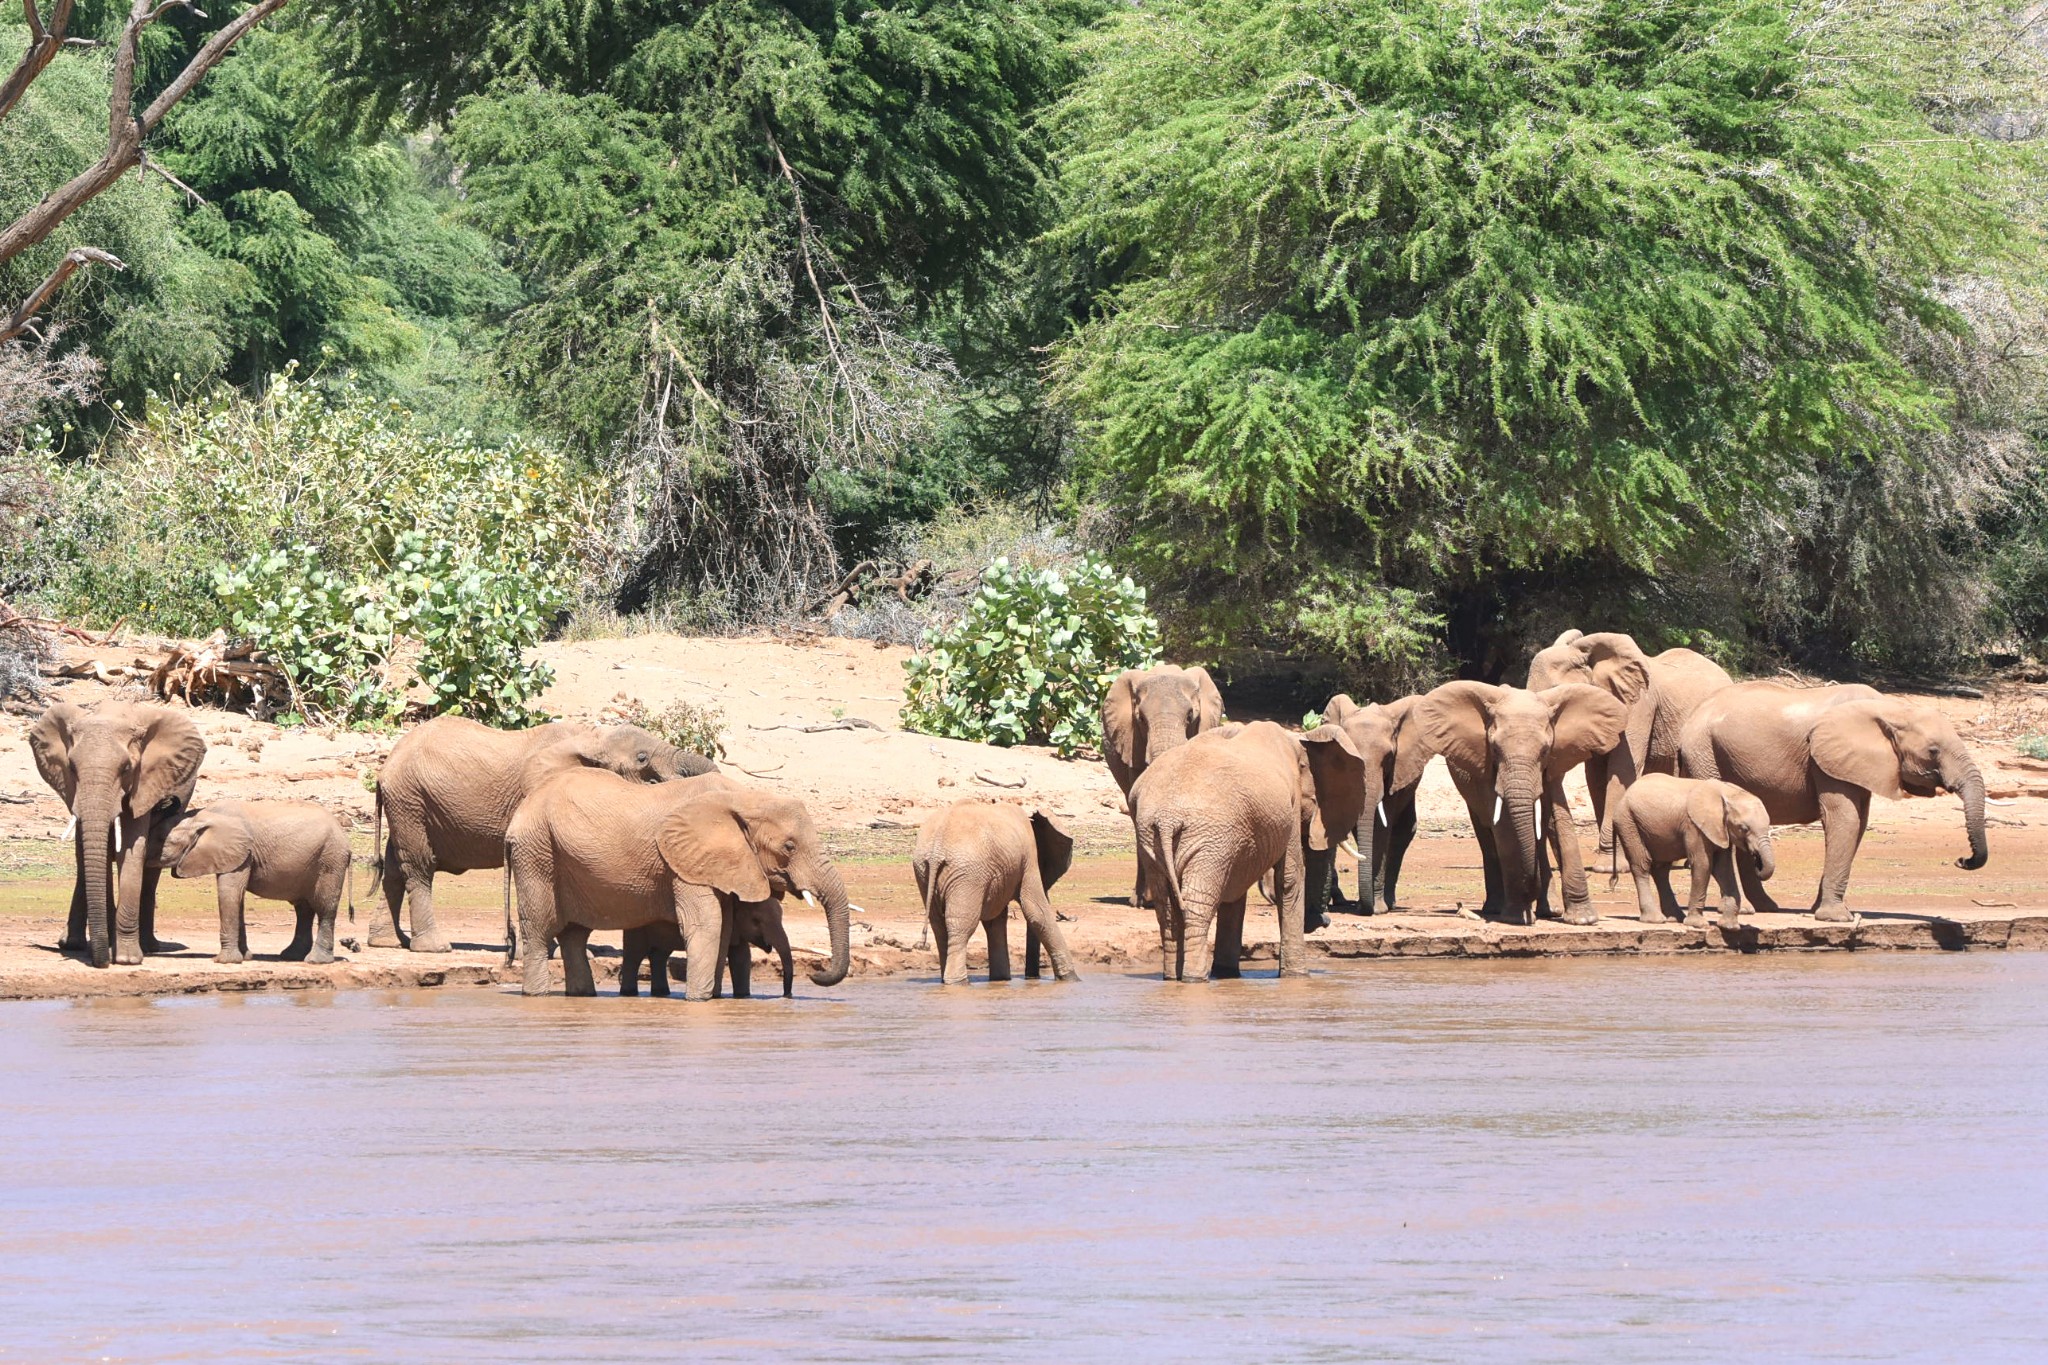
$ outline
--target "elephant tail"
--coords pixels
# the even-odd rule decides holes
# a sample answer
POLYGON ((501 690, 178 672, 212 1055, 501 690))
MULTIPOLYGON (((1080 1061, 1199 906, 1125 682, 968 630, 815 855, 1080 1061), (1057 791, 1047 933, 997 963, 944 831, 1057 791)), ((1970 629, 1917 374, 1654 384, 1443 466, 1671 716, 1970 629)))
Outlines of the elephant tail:
POLYGON ((1176 909, 1182 904, 1181 889, 1178 881, 1180 842, 1183 830, 1176 826, 1169 831, 1160 831, 1164 836, 1154 858, 1154 867, 1162 882, 1168 899, 1166 903, 1169 909, 1176 909))

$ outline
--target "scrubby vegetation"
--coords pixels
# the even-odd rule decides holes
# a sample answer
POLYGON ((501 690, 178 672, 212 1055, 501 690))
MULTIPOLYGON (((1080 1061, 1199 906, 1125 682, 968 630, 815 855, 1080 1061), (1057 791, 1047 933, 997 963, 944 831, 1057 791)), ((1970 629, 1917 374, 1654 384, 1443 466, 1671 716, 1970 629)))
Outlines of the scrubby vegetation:
MULTIPOLYGON (((539 682, 521 651, 547 631, 747 628, 790 619, 861 558, 937 564, 930 596, 864 598, 829 629, 874 640, 989 640, 984 599, 1132 576, 1172 655, 1373 691, 1514 670, 1563 625, 1629 629, 1648 645, 1691 644, 1736 667, 1949 671, 2048 647, 2043 132, 2048 15, 2005 0, 1363 0, 1333 7, 1288 0, 935 0, 567 8, 540 0, 355 7, 301 0, 254 29, 150 134, 152 172, 123 175, 38 244, 0 261, 0 314, 79 245, 127 262, 75 276, 0 353, 0 592, 75 619, 196 635, 229 624, 288 659, 307 704, 366 719, 408 703, 518 716, 539 682)), ((115 55, 70 47, 0 117, 0 227, 101 152, 115 55)), ((913 712, 940 732, 1087 743, 1071 697, 998 695, 950 642, 928 657, 913 712)), ((144 101, 247 3, 154 22, 137 71, 144 101)), ((1156 647, 1147 626, 1094 640, 1073 678, 1156 647)), ((18 11, 0 14, 0 69, 28 38, 18 11)), ((85 6, 78 32, 106 40, 121 16, 85 6)))

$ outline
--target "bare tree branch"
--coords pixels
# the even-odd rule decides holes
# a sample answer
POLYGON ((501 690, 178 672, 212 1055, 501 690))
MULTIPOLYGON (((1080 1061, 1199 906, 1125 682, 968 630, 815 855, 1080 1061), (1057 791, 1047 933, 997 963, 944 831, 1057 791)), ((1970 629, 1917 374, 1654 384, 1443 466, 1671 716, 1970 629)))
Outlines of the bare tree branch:
POLYGON ((142 170, 155 174, 180 191, 191 208, 207 207, 208 201, 196 190, 145 153, 141 158, 139 165, 142 170))
MULTIPOLYGON (((170 9, 181 7, 200 14, 192 0, 132 0, 131 11, 115 48, 106 152, 91 166, 48 195, 0 232, 0 264, 45 240, 59 224, 129 171, 144 164, 143 140, 249 30, 283 7, 289 0, 260 0, 210 37, 176 77, 138 117, 134 108, 136 72, 142 30, 170 9)), ((29 51, 45 53, 35 65, 28 57, 0 91, 0 117, 19 94, 41 71, 63 42, 63 27, 69 23, 74 0, 58 0, 47 26, 36 15, 37 0, 25 0, 33 32, 42 32, 29 51)), ((11 318, 29 318, 78 265, 69 258, 11 318)), ((0 342, 20 331, 0 332, 0 342)))
POLYGON ((0 119, 4 119, 34 81, 67 43, 67 32, 75 0, 57 0, 47 25, 41 19, 38 0, 22 0, 30 34, 28 47, 13 71, 0 86, 0 119))
POLYGON ((58 265, 28 296, 12 313, 0 318, 0 345, 12 340, 29 329, 35 321, 38 312, 73 273, 88 263, 103 265, 118 272, 127 270, 125 264, 107 251, 90 247, 80 247, 69 252, 58 265))

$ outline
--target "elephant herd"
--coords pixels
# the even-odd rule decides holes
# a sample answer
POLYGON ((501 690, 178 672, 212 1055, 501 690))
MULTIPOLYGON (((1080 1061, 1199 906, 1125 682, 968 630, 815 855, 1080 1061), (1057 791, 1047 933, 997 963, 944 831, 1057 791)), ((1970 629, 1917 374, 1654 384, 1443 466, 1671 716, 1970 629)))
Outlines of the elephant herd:
MULTIPOLYGON (((1959 794, 1975 869, 1986 862, 1984 780, 1959 736, 1937 709, 1865 687, 1740 682, 1691 649, 1645 656, 1629 636, 1569 631, 1532 659, 1526 688, 1461 681, 1381 704, 1335 696, 1312 729, 1225 722, 1222 696, 1206 670, 1167 665, 1118 676, 1102 701, 1105 762, 1129 804, 1137 851, 1134 902, 1155 909, 1167 980, 1238 976, 1247 901, 1256 887, 1279 909, 1279 973, 1306 972, 1305 934, 1336 910, 1394 908, 1424 767, 1441 756, 1465 804, 1482 857, 1486 915, 1526 924, 1549 909, 1553 879, 1565 922, 1596 920, 1564 778, 1583 766, 1603 851, 1626 855, 1643 920, 1703 923, 1709 880, 1718 891, 1722 926, 1735 928, 1742 902, 1771 911, 1772 825, 1821 822, 1826 861, 1812 913, 1839 921, 1872 796, 1959 794), (1335 855, 1348 838, 1358 858, 1356 904, 1336 886, 1335 855), (1668 879, 1682 860, 1692 881, 1681 909, 1668 879)), ((379 771, 374 826, 381 899, 372 911, 370 944, 448 952, 432 908, 435 875, 502 867, 507 961, 520 963, 526 993, 545 993, 559 946, 568 994, 594 994, 587 942, 594 929, 624 933, 620 993, 633 995, 644 963, 654 994, 668 994, 668 956, 683 951, 686 999, 748 994, 753 947, 777 953, 785 996, 793 978, 782 902, 794 894, 824 914, 831 948, 813 983, 834 986, 849 970, 849 896, 801 801, 744 786, 641 728, 559 722, 515 732, 444 716, 404 735, 379 771)), ((153 932, 160 873, 216 878, 222 962, 245 960, 244 896, 288 900, 299 918, 286 958, 332 962, 336 918, 351 866, 346 827, 318 804, 283 800, 192 803, 207 746, 189 717, 158 705, 50 706, 28 735, 39 771, 69 807, 77 876, 63 945, 102 967, 170 949, 153 932)), ((1072 862, 1073 840, 1049 813, 972 799, 938 812, 920 829, 911 867, 947 984, 966 980, 968 938, 981 927, 994 980, 1009 977, 1008 914, 1014 903, 1025 921, 1027 976, 1049 955, 1061 980, 1077 974, 1047 893, 1072 862)))
POLYGON ((1825 867, 1810 911, 1820 920, 1846 920, 1849 869, 1868 823, 1870 797, 1932 796, 1945 789, 1961 797, 1970 851, 1957 865, 1972 870, 1986 863, 1984 780, 1961 738, 1937 708, 1858 685, 1798 687, 1772 681, 1737 682, 1704 655, 1682 648, 1647 656, 1627 634, 1568 631, 1532 658, 1526 688, 1457 680, 1416 696, 1362 706, 1345 694, 1331 699, 1316 727, 1297 734, 1271 723, 1223 724, 1221 697, 1205 670, 1168 667, 1122 674, 1102 707, 1107 763, 1127 797, 1138 850, 1137 900, 1156 910, 1167 979, 1237 975, 1247 895, 1262 886, 1278 909, 1280 974, 1305 972, 1303 933, 1346 905, 1334 879, 1334 852, 1350 833, 1358 860, 1358 912, 1394 907, 1402 860, 1416 832, 1416 792, 1429 759, 1441 756, 1465 805, 1482 858, 1485 915, 1525 924, 1549 907, 1553 876, 1566 923, 1595 923, 1584 861, 1562 783, 1583 766, 1604 854, 1617 849, 1629 860, 1642 920, 1703 923, 1709 878, 1718 890, 1722 928, 1737 928, 1742 901, 1763 912, 1779 909, 1762 885, 1776 870, 1771 826, 1821 822, 1825 867), (1691 891, 1681 912, 1668 877, 1679 860, 1690 868, 1691 891))

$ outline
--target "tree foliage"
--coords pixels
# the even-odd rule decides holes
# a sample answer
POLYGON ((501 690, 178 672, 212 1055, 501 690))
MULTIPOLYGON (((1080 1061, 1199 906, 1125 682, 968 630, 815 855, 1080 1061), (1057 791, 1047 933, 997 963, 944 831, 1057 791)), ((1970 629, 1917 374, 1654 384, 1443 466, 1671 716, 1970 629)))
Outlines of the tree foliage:
POLYGON ((1128 527, 1132 562, 1187 601, 1189 624, 1213 643, 1276 643, 1410 665, 1463 591, 1494 592, 1508 574, 1595 556, 1646 572, 1727 544, 1754 509, 1788 506, 1788 479, 1902 457, 1920 434, 1945 431, 1957 399, 1942 375, 1916 362, 1914 338, 1967 332, 1942 282, 2039 259, 2036 239, 2016 232, 2016 158, 1968 121, 1988 91, 1933 101, 1925 67, 1904 67, 1886 43, 1928 39, 1911 7, 1716 0, 1370 0, 1338 7, 1292 0, 1194 0, 1115 13, 1082 40, 1089 71, 1056 111, 1066 218, 1053 234, 1122 270, 1059 357, 1059 385, 1084 427, 1087 489, 1128 527))

